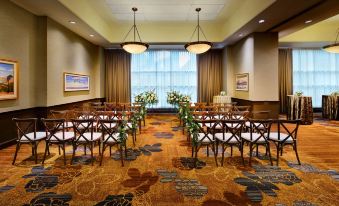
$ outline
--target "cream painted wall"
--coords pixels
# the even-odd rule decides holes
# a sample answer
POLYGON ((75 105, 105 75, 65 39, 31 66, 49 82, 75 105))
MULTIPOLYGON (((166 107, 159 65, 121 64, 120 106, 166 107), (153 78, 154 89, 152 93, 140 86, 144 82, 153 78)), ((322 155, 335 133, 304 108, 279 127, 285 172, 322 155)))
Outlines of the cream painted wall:
POLYGON ((37 107, 43 107, 91 99, 104 97, 104 63, 103 50, 101 47, 94 45, 55 22, 45 17, 38 17, 8 1, 0 1, 0 59, 4 59, 15 60, 19 62, 19 98, 15 100, 4 100, 0 101, 0 113, 4 112, 37 107), (63 92, 63 72, 71 72, 91 75, 91 90, 88 92, 63 92))
POLYGON ((47 19, 43 17, 38 17, 17 6, 9 1, 0 1, 0 59, 6 59, 18 61, 19 65, 19 98, 16 100, 4 100, 0 101, 0 112, 4 112, 41 106, 45 105, 46 95, 46 75, 45 65, 46 59, 43 42, 47 38, 44 32, 44 23, 47 19))
POLYGON ((278 80, 278 35, 275 33, 255 33, 250 36, 240 41, 234 45, 226 49, 226 62, 226 66, 223 71, 227 73, 226 80, 227 93, 236 98, 253 101, 279 101, 278 80), (235 91, 235 74, 249 73, 249 91, 235 91))
POLYGON ((253 92, 250 93, 250 97, 252 101, 279 101, 279 96, 278 73, 278 33, 254 33, 254 64, 253 79, 255 84, 250 84, 253 92))
POLYGON ((103 50, 98 46, 94 45, 50 19, 47 19, 47 99, 47 106, 51 106, 55 105, 68 103, 90 99, 103 97, 104 92, 103 89, 104 81, 101 81, 104 73, 103 58, 103 50), (63 84, 64 72, 90 75, 90 91, 72 92, 64 92, 63 84))

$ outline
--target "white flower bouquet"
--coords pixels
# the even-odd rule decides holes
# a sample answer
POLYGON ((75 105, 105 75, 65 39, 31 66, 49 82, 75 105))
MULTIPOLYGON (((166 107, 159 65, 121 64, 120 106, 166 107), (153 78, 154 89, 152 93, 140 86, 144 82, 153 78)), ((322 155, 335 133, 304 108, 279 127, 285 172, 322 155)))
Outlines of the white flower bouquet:
POLYGON ((140 103, 145 103, 145 93, 144 92, 137 95, 134 97, 134 101, 140 103))
POLYGON ((191 101, 191 97, 188 95, 182 95, 181 100, 181 102, 190 102, 191 101))
POLYGON ((158 99, 157 95, 154 90, 155 89, 148 91, 147 91, 144 93, 145 103, 149 105, 152 105, 158 103, 158 99))
POLYGON ((182 95, 177 91, 169 91, 171 92, 167 92, 167 102, 170 104, 175 106, 178 105, 182 98, 182 95))

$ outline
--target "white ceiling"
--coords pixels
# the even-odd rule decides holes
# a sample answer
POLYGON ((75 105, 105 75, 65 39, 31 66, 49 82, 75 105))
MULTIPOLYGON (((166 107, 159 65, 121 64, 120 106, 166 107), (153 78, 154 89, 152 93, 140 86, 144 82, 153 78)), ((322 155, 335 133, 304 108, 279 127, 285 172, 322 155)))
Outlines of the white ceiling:
POLYGON ((131 9, 133 6, 138 8, 136 15, 137 21, 192 21, 197 19, 196 8, 201 8, 200 17, 201 20, 215 20, 219 17, 221 12, 223 11, 224 7, 228 7, 235 3, 235 1, 243 1, 241 0, 142 0, 105 0, 106 7, 108 7, 111 14, 115 20, 122 21, 128 21, 133 20, 133 13, 131 9))

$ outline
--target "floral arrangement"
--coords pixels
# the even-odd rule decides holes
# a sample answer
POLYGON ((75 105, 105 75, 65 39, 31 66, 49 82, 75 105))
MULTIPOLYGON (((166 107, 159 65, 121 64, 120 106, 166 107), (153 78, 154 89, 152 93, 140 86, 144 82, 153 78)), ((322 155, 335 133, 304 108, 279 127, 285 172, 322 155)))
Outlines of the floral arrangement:
POLYGON ((158 103, 158 98, 156 92, 153 90, 155 89, 147 91, 144 93, 145 103, 148 105, 152 105, 158 103))
POLYGON ((171 91, 167 93, 167 102, 170 104, 175 105, 173 106, 178 106, 180 102, 188 102, 192 99, 191 98, 189 95, 185 95, 181 94, 177 91, 171 91))
POLYGON ((177 91, 169 91, 171 92, 167 92, 167 102, 170 104, 174 105, 178 105, 181 99, 181 94, 177 91))
POLYGON ((145 93, 141 93, 139 94, 134 97, 134 101, 140 103, 145 103, 145 93))
POLYGON ((300 91, 296 91, 295 94, 297 96, 302 96, 303 94, 304 93, 300 91))

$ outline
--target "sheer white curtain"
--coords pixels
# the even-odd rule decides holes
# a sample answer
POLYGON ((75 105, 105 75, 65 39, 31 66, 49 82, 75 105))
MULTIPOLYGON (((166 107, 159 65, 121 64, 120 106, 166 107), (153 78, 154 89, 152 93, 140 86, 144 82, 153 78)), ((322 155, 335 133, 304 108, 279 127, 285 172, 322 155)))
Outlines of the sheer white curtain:
POLYGON ((322 101, 322 95, 327 95, 333 92, 339 91, 339 54, 335 54, 326 52, 321 50, 309 49, 293 49, 293 92, 300 91, 307 96, 312 96, 313 107, 321 107, 322 101))
POLYGON ((167 92, 174 90, 181 92, 179 93, 190 95, 193 101, 196 102, 197 96, 197 64, 196 55, 190 53, 184 50, 150 50, 141 54, 133 54, 131 60, 131 84, 132 102, 134 99, 135 95, 145 91, 155 89, 159 99, 159 103, 153 107, 158 108, 168 108, 172 106, 167 103, 167 92))

